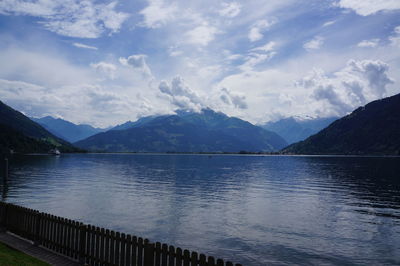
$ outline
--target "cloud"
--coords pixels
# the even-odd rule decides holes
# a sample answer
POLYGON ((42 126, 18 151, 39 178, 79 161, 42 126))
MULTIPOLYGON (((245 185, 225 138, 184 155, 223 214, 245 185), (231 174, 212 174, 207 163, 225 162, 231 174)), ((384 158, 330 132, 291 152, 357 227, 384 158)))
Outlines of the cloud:
POLYGON ((276 21, 275 19, 267 20, 263 19, 265 20, 260 20, 255 23, 252 25, 248 34, 248 37, 251 42, 254 42, 259 40, 263 38, 263 32, 269 29, 272 25, 276 23, 276 21))
POLYGON ((373 48, 377 46, 378 46, 380 40, 378 39, 372 39, 368 40, 364 40, 357 44, 358 47, 367 48, 373 48))
POLYGON ((30 1, 6 0, 0 3, 0 13, 7 15, 25 15, 40 18, 39 23, 49 30, 63 36, 83 38, 99 38, 104 32, 114 33, 119 31, 124 21, 128 18, 128 14, 114 10, 118 2, 111 2, 108 4, 96 4, 91 1, 67 0, 62 0, 48 1, 44 0, 32 2, 30 1))
POLYGON ((57 87, 66 85, 86 83, 92 79, 91 71, 86 67, 72 65, 67 59, 60 57, 60 55, 56 53, 43 53, 17 48, 8 48, 0 51, 0 62, 9 62, 6 64, 0 64, 0 76, 5 79, 12 80, 19 80, 38 85, 48 87, 57 87))
POLYGON ((348 63, 348 70, 360 75, 368 81, 368 87, 371 91, 374 97, 383 97, 386 92, 386 86, 390 84, 394 83, 394 80, 389 77, 388 76, 389 65, 381 61, 363 60, 362 61, 350 60, 348 63))
POLYGON ((396 26, 394 30, 394 34, 391 36, 389 36, 389 40, 392 46, 395 46, 400 48, 400 26, 396 26))
POLYGON ((205 105, 203 101, 198 94, 189 87, 185 82, 182 77, 177 76, 172 79, 171 84, 166 81, 161 81, 158 88, 161 93, 167 96, 171 103, 181 109, 194 111, 199 112, 205 105))
POLYGON ((376 13, 380 11, 387 11, 400 9, 400 1, 396 0, 340 0, 340 1, 336 3, 336 6, 343 8, 351 9, 355 11, 358 15, 365 16, 371 15, 376 13))
POLYGON ((219 95, 219 99, 224 103, 227 105, 230 105, 240 109, 247 109, 248 107, 248 105, 246 101, 246 97, 244 95, 232 92, 226 88, 222 88, 220 91, 219 95))
POLYGON ((221 4, 221 8, 219 12, 220 15, 226 17, 232 18, 237 16, 240 12, 241 10, 241 6, 239 3, 235 2, 227 3, 225 2, 221 4))
POLYGON ((230 110, 235 109, 243 110, 248 108, 246 97, 242 93, 234 92, 226 88, 218 89, 213 89, 211 93, 209 91, 208 95, 200 94, 193 89, 189 87, 182 77, 177 76, 172 79, 171 83, 165 81, 161 81, 158 88, 164 98, 165 97, 172 104, 180 109, 200 112, 204 108, 210 107, 216 110, 227 109, 222 107, 222 105, 229 108, 230 110))
MULTIPOLYGON (((137 66, 141 71, 132 71, 133 66, 126 67, 116 62, 101 61, 90 64, 75 65, 58 53, 50 53, 46 50, 46 54, 14 48, 0 51, 0 61, 10 63, 0 65, 0 99, 15 108, 33 116, 40 117, 45 115, 60 116, 75 123, 89 123, 98 126, 106 126, 134 119, 139 115, 170 112, 172 106, 156 97, 158 89, 151 87, 149 80, 153 78, 143 74, 144 64, 137 66), (135 97, 140 92, 141 97, 135 97)), ((133 64, 132 60, 128 61, 133 64)))
POLYGON ((91 67, 95 69, 98 73, 107 77, 108 78, 113 80, 115 77, 115 75, 117 68, 114 64, 104 62, 100 62, 98 63, 94 63, 90 64, 91 67))
POLYGON ((311 40, 305 43, 304 42, 303 48, 309 51, 320 49, 324 42, 324 38, 320 36, 316 36, 311 40))
POLYGON ((346 66, 329 77, 321 70, 316 69, 308 76, 298 82, 297 86, 311 90, 313 98, 319 101, 324 101, 329 104, 324 107, 339 115, 343 115, 362 105, 374 100, 384 97, 386 94, 386 87, 394 82, 388 75, 388 65, 381 61, 364 60, 360 61, 353 60, 349 60, 346 66))
POLYGON ((178 11, 177 5, 173 4, 167 4, 162 0, 148 0, 148 6, 139 12, 144 18, 140 25, 149 28, 159 28, 163 26, 168 22, 174 19, 178 11))
POLYGON ((94 46, 91 46, 80 43, 74 42, 76 43, 71 44, 74 46, 80 48, 87 49, 98 50, 98 48, 94 46))
POLYGON ((136 93, 131 95, 124 92, 116 92, 108 87, 106 88, 100 85, 90 84, 84 84, 60 87, 55 89, 51 89, 47 87, 20 81, 0 79, 0 98, 14 108, 34 117, 42 117, 46 115, 50 115, 56 117, 62 117, 75 123, 89 123, 93 125, 103 127, 120 123, 136 118, 140 115, 148 115, 156 113, 162 113, 162 108, 154 107, 148 99, 143 96, 136 93))
POLYGON ((178 56, 183 54, 183 51, 182 50, 178 50, 180 49, 176 46, 172 46, 168 47, 168 52, 169 56, 174 57, 178 56))
POLYGON ((276 46, 276 43, 272 41, 269 42, 265 44, 266 45, 256 47, 250 50, 250 51, 259 52, 269 52, 273 51, 275 46, 276 46))
POLYGON ((264 45, 260 46, 250 49, 250 50, 247 56, 246 56, 243 64, 239 66, 240 69, 244 71, 249 71, 253 69, 253 67, 265 61, 269 60, 276 55, 276 53, 275 49, 276 43, 272 41, 270 41, 264 45))
POLYGON ((187 32, 186 31, 187 42, 190 43, 199 45, 203 46, 207 46, 215 37, 215 35, 219 33, 219 31, 216 27, 208 25, 209 24, 205 22, 203 25, 198 26, 187 32))
POLYGON ((123 65, 125 66, 129 66, 136 70, 137 70, 144 74, 148 76, 152 76, 152 75, 151 71, 146 62, 146 60, 147 56, 142 54, 138 54, 136 55, 132 55, 127 58, 122 58, 124 57, 119 58, 119 62, 123 65))
POLYGON ((325 22, 322 26, 325 27, 327 27, 336 23, 336 21, 332 20, 334 21, 329 21, 325 22))

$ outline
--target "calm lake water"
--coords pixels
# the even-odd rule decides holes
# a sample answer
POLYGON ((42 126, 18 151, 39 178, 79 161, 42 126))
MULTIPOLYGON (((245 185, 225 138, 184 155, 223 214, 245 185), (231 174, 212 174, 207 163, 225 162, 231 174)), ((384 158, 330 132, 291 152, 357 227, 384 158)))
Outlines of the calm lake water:
POLYGON ((237 156, 121 154, 76 154, 57 157, 47 156, 29 156, 11 159, 11 176, 6 185, 0 183, 3 200, 57 215, 159 241, 248 265, 400 265, 400 158, 358 157, 303 157, 281 156, 237 156))

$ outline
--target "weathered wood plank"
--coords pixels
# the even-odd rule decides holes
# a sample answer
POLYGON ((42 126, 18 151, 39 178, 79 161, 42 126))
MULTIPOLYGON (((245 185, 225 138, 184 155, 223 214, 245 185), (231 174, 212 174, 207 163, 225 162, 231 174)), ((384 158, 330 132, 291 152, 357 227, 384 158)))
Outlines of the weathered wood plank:
POLYGON ((168 256, 168 264, 172 266, 175 265, 175 259, 176 255, 175 251, 175 247, 171 245, 170 247, 169 245, 168 256))
POLYGON ((125 261, 126 257, 125 259, 126 243, 126 236, 123 232, 121 235, 120 248, 120 265, 125 265, 125 261))
POLYGON ((110 243, 111 237, 109 229, 106 229, 105 236, 105 255, 104 259, 106 263, 106 265, 110 265, 111 262, 110 257, 110 243))
POLYGON ((167 266, 168 258, 168 245, 166 244, 162 244, 162 260, 161 265, 163 266, 167 266))
POLYGON ((116 232, 112 231, 110 233, 110 262, 113 266, 114 265, 115 259, 114 261, 115 249, 115 233, 116 232))
POLYGON ((116 232, 115 249, 115 264, 118 265, 119 265, 120 259, 120 240, 121 242, 120 233, 118 232, 116 232))
POLYGON ((104 265, 106 261, 105 258, 105 230, 106 229, 102 228, 100 230, 100 265, 104 265))
POLYGON ((137 252, 137 265, 139 266, 143 266, 143 238, 139 237, 138 239, 137 252))
POLYGON ((204 254, 200 254, 199 257, 199 265, 202 266, 207 266, 206 257, 204 254))
POLYGON ((185 249, 183 253, 183 265, 186 266, 190 266, 190 253, 189 251, 185 249))
POLYGON ((155 266, 160 266, 161 264, 161 244, 160 242, 156 242, 155 247, 155 266))
POLYGON ((176 250, 176 266, 182 266, 183 262, 183 258, 182 249, 178 247, 176 250))
POLYGON ((132 266, 137 266, 138 264, 137 260, 138 240, 136 236, 133 236, 132 239, 132 266))
POLYGON ((145 239, 144 242, 144 252, 143 265, 148 266, 154 266, 154 250, 155 246, 152 242, 151 244, 148 239, 145 239))
POLYGON ((208 266, 215 266, 215 260, 213 256, 209 256, 207 262, 208 262, 208 266))
POLYGON ((101 228, 97 227, 95 229, 95 257, 95 265, 100 265, 100 229, 101 228))
POLYGON ((198 256, 197 252, 192 252, 191 257, 191 266, 197 266, 198 264, 198 256))
POLYGON ((126 256, 125 260, 126 262, 125 266, 129 266, 133 265, 131 263, 132 261, 131 256, 132 242, 131 242, 132 240, 131 235, 128 234, 126 238, 126 256))

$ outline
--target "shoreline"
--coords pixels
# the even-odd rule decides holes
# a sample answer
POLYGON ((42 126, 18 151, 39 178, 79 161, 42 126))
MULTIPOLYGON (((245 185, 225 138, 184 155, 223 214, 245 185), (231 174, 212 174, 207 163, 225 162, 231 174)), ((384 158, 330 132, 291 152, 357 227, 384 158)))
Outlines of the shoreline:
MULTIPOLYGON (((293 154, 271 153, 244 153, 214 152, 216 153, 210 152, 208 153, 198 152, 139 152, 88 152, 84 153, 63 153, 59 156, 72 154, 77 155, 93 154, 116 155, 177 155, 210 156, 241 156, 264 157, 268 156, 281 157, 346 157, 353 158, 351 157, 380 158, 400 158, 400 155, 387 155, 371 154, 367 155, 347 154, 293 154)), ((20 154, 14 153, 16 154, 8 154, 14 156, 49 156, 56 157, 50 154, 44 153, 34 153, 20 154)), ((3 156, 3 158, 7 158, 7 156, 3 156)))

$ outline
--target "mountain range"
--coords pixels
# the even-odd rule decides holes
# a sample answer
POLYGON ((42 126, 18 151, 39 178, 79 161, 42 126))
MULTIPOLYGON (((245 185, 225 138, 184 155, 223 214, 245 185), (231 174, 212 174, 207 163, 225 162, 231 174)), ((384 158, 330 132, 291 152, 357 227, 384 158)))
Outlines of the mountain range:
POLYGON ((108 130, 96 128, 86 125, 76 125, 67 121, 50 117, 36 119, 41 125, 15 110, 0 101, 0 154, 12 150, 23 153, 40 152, 46 152, 50 149, 56 147, 63 152, 77 152, 81 150, 62 138, 79 141, 73 143, 78 147, 93 151, 116 152, 238 152, 242 151, 253 152, 272 152, 279 151, 284 154, 328 154, 381 155, 400 155, 400 94, 394 96, 375 101, 355 110, 350 114, 340 119, 330 118, 301 121, 290 118, 267 124, 262 128, 246 121, 217 112, 210 109, 204 109, 200 112, 177 111, 174 115, 151 116, 143 117, 134 122, 130 121, 114 127, 108 130), (305 137, 309 134, 315 134, 302 141, 287 146, 287 141, 273 131, 279 132, 291 142, 305 137), (328 126, 320 130, 324 125, 328 126))
POLYGON ((291 145, 283 150, 284 153, 297 154, 341 154, 364 155, 400 155, 400 94, 372 102, 355 110, 350 114, 342 118, 337 120, 321 131, 303 141, 291 145))
POLYGON ((290 144, 304 140, 310 136, 315 134, 326 127, 334 121, 340 117, 315 118, 302 120, 293 117, 289 117, 274 122, 270 122, 260 125, 263 128, 276 133, 282 137, 290 144))
POLYGON ((86 139, 73 143, 79 147, 90 150, 113 152, 237 152, 241 151, 258 152, 265 152, 278 151, 287 145, 286 141, 277 134, 261 128, 246 121, 207 109, 203 109, 200 113, 180 111, 175 115, 152 116, 142 118, 135 122, 131 122, 102 133, 97 134, 86 139))
POLYGON ((54 118, 50 116, 48 116, 41 118, 30 118, 41 125, 50 132, 56 136, 72 143, 86 138, 101 132, 107 131, 109 128, 101 129, 103 128, 96 128, 89 125, 83 124, 77 125, 68 121, 58 118, 54 118))
POLYGON ((17 111, 0 101, 0 135, 1 139, 0 144, 0 153, 7 153, 11 150, 22 153, 39 152, 47 152, 52 148, 56 147, 63 152, 74 152, 81 151, 68 142, 56 136, 49 132, 44 128, 21 113, 17 111))

